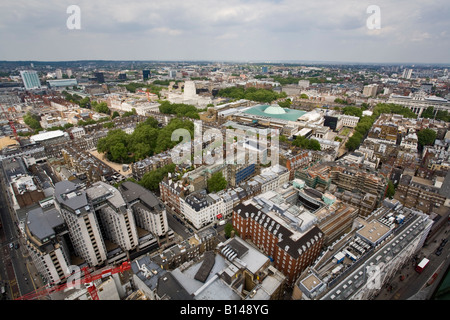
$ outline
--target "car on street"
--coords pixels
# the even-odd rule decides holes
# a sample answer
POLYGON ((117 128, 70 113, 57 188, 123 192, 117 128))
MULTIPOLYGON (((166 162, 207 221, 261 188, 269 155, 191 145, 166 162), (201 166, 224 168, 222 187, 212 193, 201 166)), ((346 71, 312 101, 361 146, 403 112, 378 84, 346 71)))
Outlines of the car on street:
POLYGON ((435 252, 436 255, 439 256, 441 255, 443 248, 441 247, 439 247, 435 252))

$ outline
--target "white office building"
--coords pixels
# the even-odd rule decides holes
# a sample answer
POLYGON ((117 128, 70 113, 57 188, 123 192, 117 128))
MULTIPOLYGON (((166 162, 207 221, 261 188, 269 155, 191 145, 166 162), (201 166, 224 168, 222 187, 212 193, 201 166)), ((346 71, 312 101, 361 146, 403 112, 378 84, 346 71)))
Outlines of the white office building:
POLYGON ((223 199, 215 194, 211 194, 207 195, 206 192, 198 192, 188 196, 184 199, 180 199, 181 204, 180 209, 181 213, 195 228, 199 229, 217 220, 220 220, 225 214, 225 205, 223 199))
POLYGON ((41 85, 37 72, 32 70, 26 70, 24 71, 20 71, 20 74, 25 87, 28 90, 41 88, 41 85))
POLYGON ((355 116, 345 115, 341 115, 339 119, 342 125, 342 126, 347 127, 355 128, 357 125, 360 119, 359 117, 355 116))
POLYGON ((166 210, 163 204, 153 193, 139 185, 130 181, 125 181, 120 186, 120 190, 125 200, 133 211, 136 223, 137 226, 152 233, 154 235, 159 237, 164 236, 168 233, 169 229, 166 212, 166 210))
POLYGON ((54 208, 44 211, 41 207, 28 211, 24 230, 26 241, 26 247, 33 262, 40 275, 49 283, 61 283, 60 279, 69 275, 70 255, 65 241, 63 235, 66 231, 64 219, 60 215, 59 211, 54 208))
POLYGON ((117 189, 101 181, 95 183, 90 187, 86 189, 86 194, 88 198, 99 218, 102 228, 104 237, 113 243, 121 247, 122 250, 127 251, 135 249, 138 244, 138 236, 134 218, 131 209, 128 208, 124 199, 117 189))
POLYGON ((101 233, 99 221, 97 219, 93 206, 89 201, 85 190, 79 189, 73 182, 64 180, 55 184, 55 207, 59 210, 67 225, 71 241, 76 255, 82 259, 91 266, 101 265, 107 258, 107 254, 105 244, 101 233))

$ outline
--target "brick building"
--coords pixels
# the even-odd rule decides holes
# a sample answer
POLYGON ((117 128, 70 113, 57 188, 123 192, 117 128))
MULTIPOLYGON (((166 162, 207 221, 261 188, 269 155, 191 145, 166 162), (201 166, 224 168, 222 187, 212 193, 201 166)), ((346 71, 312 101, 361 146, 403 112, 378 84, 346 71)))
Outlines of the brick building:
POLYGON ((241 238, 245 240, 250 240, 263 252, 273 259, 274 266, 283 273, 287 278, 288 284, 293 284, 302 271, 318 257, 324 240, 324 234, 317 226, 313 226, 304 232, 300 232, 290 227, 280 216, 273 212, 262 212, 254 205, 250 203, 246 204, 242 203, 234 208, 233 215, 233 226, 238 232, 241 238))

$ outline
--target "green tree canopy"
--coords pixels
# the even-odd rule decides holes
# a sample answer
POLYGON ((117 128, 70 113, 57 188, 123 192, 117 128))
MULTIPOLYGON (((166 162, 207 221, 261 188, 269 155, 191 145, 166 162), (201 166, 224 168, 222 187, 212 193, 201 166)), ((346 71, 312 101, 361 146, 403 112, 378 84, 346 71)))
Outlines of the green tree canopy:
POLYGON ((354 116, 362 118, 362 110, 360 108, 353 106, 345 106, 343 109, 343 113, 346 115, 354 116))
POLYGON ((40 121, 38 116, 30 113, 29 111, 23 118, 24 122, 31 128, 35 130, 41 130, 42 128, 40 124, 40 121))
POLYGON ((434 144, 435 140, 436 140, 437 134, 434 130, 427 128, 425 129, 423 129, 418 132, 417 131, 418 141, 419 145, 423 146, 427 145, 431 145, 434 144))
POLYGON ((223 177, 223 175, 221 171, 215 172, 217 173, 212 174, 211 178, 207 180, 207 188, 208 192, 217 192, 222 190, 226 188, 228 184, 227 180, 223 177))
POLYGON ((314 150, 320 151, 321 149, 320 145, 318 141, 314 139, 309 139, 302 136, 298 136, 292 141, 292 145, 303 148, 303 149, 314 150))
POLYGON ((174 172, 176 168, 175 164, 171 163, 157 170, 153 170, 146 173, 144 175, 140 181, 139 182, 140 185, 152 191, 155 191, 159 189, 159 184, 163 179, 164 177, 168 175, 169 172, 172 173, 174 172))
POLYGON ((162 101, 159 107, 160 112, 166 114, 174 114, 180 117, 188 117, 194 119, 200 119, 199 112, 204 111, 203 109, 199 109, 193 105, 186 104, 180 103, 171 103, 168 101, 162 101))
POLYGON ((390 180, 389 179, 388 184, 386 191, 386 197, 390 198, 391 199, 392 199, 395 193, 395 187, 392 181, 390 180))
POLYGON ((269 103, 275 100, 282 98, 286 98, 287 94, 284 92, 279 93, 273 90, 269 89, 256 88, 252 87, 245 89, 241 87, 230 87, 219 90, 217 95, 220 97, 225 97, 235 99, 245 99, 265 103, 269 103))
POLYGON ((172 141, 172 133, 177 129, 184 129, 188 130, 192 139, 194 132, 194 125, 192 121, 177 119, 179 118, 172 119, 167 126, 159 129, 157 120, 151 117, 139 124, 138 124, 132 134, 128 134, 120 129, 114 129, 109 131, 106 137, 99 140, 97 144, 97 148, 99 152, 105 152, 107 157, 111 161, 121 163, 128 163, 143 159, 154 154, 167 150, 175 146, 180 141, 172 141))
POLYGON ((303 92, 300 96, 301 99, 309 99, 308 95, 304 93, 303 92))

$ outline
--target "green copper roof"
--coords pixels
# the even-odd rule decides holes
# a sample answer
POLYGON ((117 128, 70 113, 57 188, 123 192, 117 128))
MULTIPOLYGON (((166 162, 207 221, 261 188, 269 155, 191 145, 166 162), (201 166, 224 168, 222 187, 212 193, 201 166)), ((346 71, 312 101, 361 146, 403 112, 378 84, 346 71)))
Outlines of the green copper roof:
POLYGON ((259 116, 263 116, 267 117, 280 119, 292 121, 296 121, 299 118, 306 113, 306 111, 290 109, 288 108, 283 108, 277 105, 258 105, 245 111, 243 113, 259 116))

